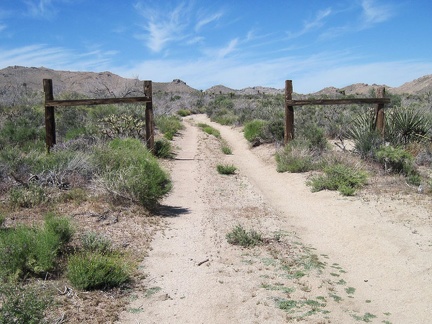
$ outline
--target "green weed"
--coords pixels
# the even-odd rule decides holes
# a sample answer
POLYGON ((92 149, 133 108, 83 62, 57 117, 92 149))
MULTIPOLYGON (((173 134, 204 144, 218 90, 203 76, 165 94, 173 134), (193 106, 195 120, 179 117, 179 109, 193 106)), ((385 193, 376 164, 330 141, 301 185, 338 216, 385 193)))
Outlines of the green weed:
POLYGON ((246 231, 241 225, 237 225, 232 231, 226 234, 226 236, 228 243, 235 245, 239 245, 243 247, 251 247, 262 244, 263 239, 262 238, 261 234, 253 230, 249 231, 246 231))
POLYGON ((217 166, 217 170, 219 174, 227 175, 231 175, 234 174, 237 169, 234 165, 228 164, 218 164, 217 166))

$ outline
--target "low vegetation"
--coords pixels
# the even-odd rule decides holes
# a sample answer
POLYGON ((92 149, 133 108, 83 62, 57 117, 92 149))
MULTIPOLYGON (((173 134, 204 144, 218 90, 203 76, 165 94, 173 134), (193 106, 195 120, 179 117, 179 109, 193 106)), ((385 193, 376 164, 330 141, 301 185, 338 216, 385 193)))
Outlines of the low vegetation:
POLYGON ((230 232, 226 234, 226 238, 228 242, 229 243, 235 245, 239 245, 243 247, 252 247, 261 244, 263 241, 261 234, 260 234, 254 230, 247 231, 240 225, 236 225, 230 232))
POLYGON ((237 169, 234 165, 230 164, 218 164, 217 166, 217 170, 219 174, 227 175, 231 175, 234 174, 237 169))

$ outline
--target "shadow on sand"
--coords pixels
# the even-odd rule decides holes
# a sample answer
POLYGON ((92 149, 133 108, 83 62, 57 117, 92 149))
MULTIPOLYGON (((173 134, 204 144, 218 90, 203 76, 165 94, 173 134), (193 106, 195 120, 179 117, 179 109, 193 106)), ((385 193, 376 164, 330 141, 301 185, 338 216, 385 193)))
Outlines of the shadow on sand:
POLYGON ((189 214, 190 210, 187 208, 176 206, 161 205, 154 211, 156 215, 164 217, 177 217, 184 214, 189 214))

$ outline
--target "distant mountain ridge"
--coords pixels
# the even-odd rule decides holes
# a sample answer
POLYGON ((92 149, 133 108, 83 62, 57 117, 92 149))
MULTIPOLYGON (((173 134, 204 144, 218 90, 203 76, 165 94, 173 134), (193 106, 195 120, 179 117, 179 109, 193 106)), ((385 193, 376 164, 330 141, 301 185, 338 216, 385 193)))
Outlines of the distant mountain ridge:
MULTIPOLYGON (((118 97, 128 95, 137 95, 143 93, 142 83, 137 79, 124 78, 110 72, 75 72, 54 70, 42 67, 38 68, 33 67, 11 66, 0 70, 0 96, 3 89, 10 87, 22 87, 33 92, 37 92, 42 91, 42 79, 46 78, 53 79, 54 95, 65 92, 70 93, 79 93, 90 97, 105 96, 114 96, 118 97)), ((388 91, 395 94, 420 94, 432 92, 432 75, 427 75, 406 83, 399 87, 391 87, 385 86, 388 91)), ((205 90, 205 93, 214 94, 224 94, 229 93, 250 95, 257 94, 283 94, 285 89, 278 89, 260 86, 250 87, 239 90, 232 89, 222 85, 217 85, 205 90)), ((370 90, 379 86, 375 84, 370 85, 363 83, 358 83, 341 88, 328 87, 309 95, 328 95, 342 93, 349 95, 364 95, 369 94, 370 90)), ((201 91, 188 86, 183 80, 175 79, 170 82, 153 82, 153 93, 161 92, 182 93, 192 93, 201 91)))

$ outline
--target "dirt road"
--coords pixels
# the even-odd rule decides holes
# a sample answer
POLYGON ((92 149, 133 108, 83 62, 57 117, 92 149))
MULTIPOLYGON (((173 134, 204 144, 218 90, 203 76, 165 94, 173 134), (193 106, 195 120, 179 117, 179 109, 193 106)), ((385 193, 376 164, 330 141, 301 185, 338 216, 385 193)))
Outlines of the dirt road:
POLYGON ((166 218, 166 228, 157 235, 152 244, 152 250, 142 265, 148 290, 135 298, 121 316, 120 323, 279 323, 302 320, 308 323, 355 323, 359 321, 381 323, 430 323, 432 315, 432 216, 427 199, 419 196, 414 205, 408 205, 402 200, 383 197, 343 197, 333 192, 312 193, 305 184, 306 174, 277 174, 270 150, 251 150, 239 130, 212 123, 203 115, 196 115, 185 119, 186 128, 174 143, 178 148, 177 158, 170 166, 174 187, 172 194, 164 200, 161 212, 166 218), (263 246, 248 249, 228 244, 225 237, 236 225, 259 231, 266 239, 263 246), (212 136, 202 133, 194 124, 202 121, 220 130, 222 137, 232 147, 233 155, 223 155, 219 141, 212 136), (217 173, 216 164, 229 163, 239 168, 235 176, 224 176, 217 173))

